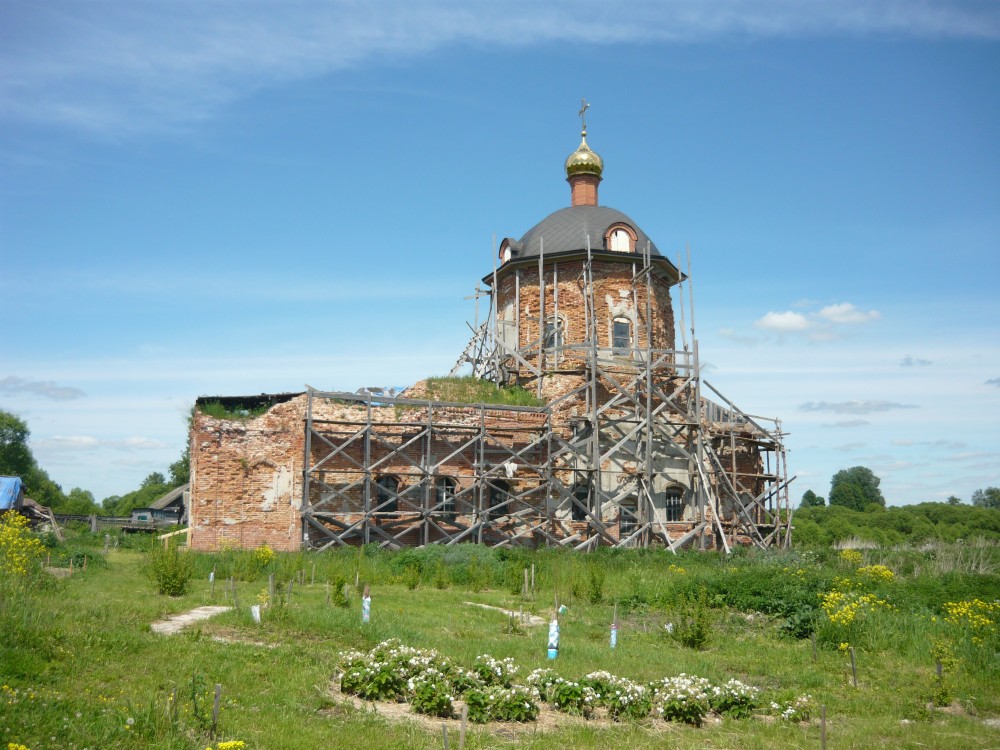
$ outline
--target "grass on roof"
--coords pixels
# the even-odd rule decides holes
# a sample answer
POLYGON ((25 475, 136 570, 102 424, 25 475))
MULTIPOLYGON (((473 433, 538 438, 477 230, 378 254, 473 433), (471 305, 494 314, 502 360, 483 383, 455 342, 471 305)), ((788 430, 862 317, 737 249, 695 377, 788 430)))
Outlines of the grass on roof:
POLYGON ((271 408, 272 404, 266 404, 250 407, 239 404, 227 406, 218 401, 211 401, 205 403, 197 404, 195 408, 204 415, 219 419, 245 421, 255 418, 264 414, 271 408))
POLYGON ((469 376, 463 377, 434 377, 426 379, 426 397, 433 400, 448 402, 497 404, 511 406, 544 406, 544 401, 540 400, 530 391, 519 386, 501 387, 491 382, 469 376))

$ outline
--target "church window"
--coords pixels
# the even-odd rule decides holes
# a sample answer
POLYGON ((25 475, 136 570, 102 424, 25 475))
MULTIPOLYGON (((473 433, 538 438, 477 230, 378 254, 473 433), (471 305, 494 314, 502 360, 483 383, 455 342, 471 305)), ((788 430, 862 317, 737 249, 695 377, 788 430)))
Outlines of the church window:
POLYGON ((572 494, 575 501, 572 504, 571 517, 573 522, 585 522, 588 516, 585 509, 588 507, 589 491, 588 483, 580 482, 573 486, 572 494))
POLYGON ((683 516, 684 506, 682 489, 675 487, 667 489, 665 496, 665 514, 667 522, 677 522, 683 520, 683 516))
POLYGON ((629 321, 621 318, 613 320, 612 335, 612 348, 614 354, 623 355, 627 355, 631 348, 631 326, 629 321))
POLYGON ((635 532, 638 526, 637 507, 637 503, 635 498, 627 498, 621 502, 620 507, 619 523, 620 539, 626 538, 635 532))
POLYGON ((610 250, 617 252, 630 252, 631 248, 631 239, 628 234, 624 229, 617 229, 611 234, 610 241, 610 250))
POLYGON ((395 477, 386 475, 376 478, 376 511, 382 513, 394 513, 398 511, 398 500, 399 480, 395 477))
POLYGON ((552 318, 545 322, 544 343, 544 348, 551 350, 557 350, 563 346, 564 342, 564 328, 563 321, 559 318, 552 318))
POLYGON ((455 498, 457 485, 455 480, 450 477, 440 477, 436 480, 435 487, 435 499, 436 509, 443 519, 453 523, 456 519, 456 502, 455 498))
POLYGON ((489 485, 488 499, 489 503, 488 516, 491 520, 496 519, 512 511, 511 504, 510 485, 506 482, 502 480, 496 480, 489 485))

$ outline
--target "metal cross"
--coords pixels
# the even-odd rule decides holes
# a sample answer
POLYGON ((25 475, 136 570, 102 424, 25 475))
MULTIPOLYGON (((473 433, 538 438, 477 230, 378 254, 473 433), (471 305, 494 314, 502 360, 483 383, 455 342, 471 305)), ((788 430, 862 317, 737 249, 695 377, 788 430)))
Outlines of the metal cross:
POLYGON ((581 99, 581 107, 577 115, 581 117, 582 129, 585 134, 586 131, 586 111, 590 105, 585 99, 581 99))

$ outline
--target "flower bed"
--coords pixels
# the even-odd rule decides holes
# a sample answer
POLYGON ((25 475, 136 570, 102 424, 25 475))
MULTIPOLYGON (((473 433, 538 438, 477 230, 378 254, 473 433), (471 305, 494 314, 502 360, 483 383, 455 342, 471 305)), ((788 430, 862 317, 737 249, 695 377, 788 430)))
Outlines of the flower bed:
POLYGON ((717 686, 705 678, 681 673, 646 685, 605 671, 595 671, 578 680, 567 680, 551 669, 536 669, 519 682, 520 667, 510 658, 499 660, 487 654, 478 656, 472 669, 465 669, 435 651, 411 648, 394 639, 382 642, 368 652, 342 652, 340 658, 342 692, 370 701, 407 702, 416 713, 446 718, 455 716, 457 700, 465 701, 469 720, 477 724, 495 721, 530 722, 538 719, 541 704, 548 704, 553 711, 591 719, 600 707, 609 719, 617 721, 651 718, 700 726, 710 713, 739 719, 766 712, 788 721, 805 721, 812 715, 812 698, 806 695, 784 702, 762 700, 760 689, 733 679, 717 686))

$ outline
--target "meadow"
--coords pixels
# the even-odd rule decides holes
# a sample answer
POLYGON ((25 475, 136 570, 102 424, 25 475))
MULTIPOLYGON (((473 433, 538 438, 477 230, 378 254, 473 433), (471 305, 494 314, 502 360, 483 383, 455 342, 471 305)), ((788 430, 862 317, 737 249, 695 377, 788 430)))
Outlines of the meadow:
MULTIPOLYGON (((824 709, 827 748, 983 748, 1000 746, 1000 575, 1000 547, 966 542, 909 548, 675 554, 662 550, 602 550, 585 556, 560 550, 494 550, 467 545, 389 552, 374 547, 278 555, 267 549, 167 555, 145 538, 117 537, 105 554, 103 537, 77 532, 65 543, 0 540, 0 684, 0 736, 14 748, 304 749, 334 747, 441 748, 443 719, 392 718, 357 696, 404 702, 433 714, 452 712, 463 689, 472 716, 488 719, 491 702, 521 685, 522 720, 470 724, 465 747, 821 748, 820 709, 824 709), (239 606, 168 637, 150 631, 152 622, 205 605, 234 605, 239 606), (551 618, 557 600, 562 606, 558 658, 547 659, 547 625, 527 625, 478 603, 551 618), (371 621, 362 623, 361 590, 371 588, 371 621), (158 593, 164 583, 187 589, 179 597, 158 593), (610 627, 617 612, 618 646, 609 648, 610 627), (534 566, 534 587, 525 591, 524 572, 534 566), (260 624, 250 615, 253 604, 262 605, 260 624), (222 685, 217 716, 214 707, 216 685, 222 685), (16 570, 19 543, 26 563, 16 570)), ((458 747, 457 720, 449 719, 450 747, 458 747)))

